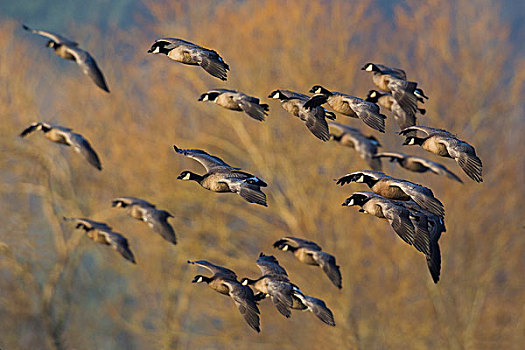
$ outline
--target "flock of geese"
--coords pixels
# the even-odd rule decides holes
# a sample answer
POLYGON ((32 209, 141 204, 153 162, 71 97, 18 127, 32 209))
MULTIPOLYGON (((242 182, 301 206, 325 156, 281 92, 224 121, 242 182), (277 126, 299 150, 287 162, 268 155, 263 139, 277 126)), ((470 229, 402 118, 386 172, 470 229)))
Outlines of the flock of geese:
MULTIPOLYGON (((405 138, 404 145, 417 145, 435 155, 454 159, 467 176, 477 182, 482 182, 482 164, 473 147, 450 132, 440 129, 418 125, 416 115, 426 112, 417 106, 428 98, 416 82, 408 81, 404 70, 367 62, 361 69, 372 74, 372 81, 379 90, 370 90, 365 99, 329 90, 317 84, 310 89, 312 96, 284 89, 273 90, 268 97, 279 100, 283 109, 301 120, 315 137, 323 141, 332 140, 355 150, 369 165, 372 170, 355 171, 336 179, 338 185, 345 185, 353 182, 366 184, 371 191, 356 191, 341 205, 360 207, 359 212, 366 213, 388 221, 395 233, 406 243, 425 255, 430 273, 435 284, 440 280, 441 256, 438 242, 442 233, 446 231, 444 220, 445 207, 429 188, 403 179, 398 179, 381 172, 381 159, 386 158, 412 172, 430 172, 462 183, 458 176, 438 162, 396 152, 378 152, 379 142, 375 137, 365 135, 358 129, 333 121, 337 114, 322 107, 327 104, 336 113, 361 120, 366 126, 384 133, 386 116, 380 112, 382 108, 391 112, 405 138)), ((213 276, 196 275, 192 283, 205 283, 214 290, 231 298, 250 327, 260 333, 259 301, 269 297, 280 314, 291 317, 291 310, 305 310, 311 312, 327 325, 335 326, 333 314, 322 300, 305 294, 297 285, 290 281, 288 274, 275 257, 261 253, 255 262, 261 271, 261 277, 238 279, 235 272, 205 260, 191 261, 187 263, 207 269, 213 276)), ((176 179, 195 182, 209 191, 235 193, 250 203, 267 206, 266 194, 261 189, 269 186, 261 178, 231 166, 218 157, 198 149, 181 149, 174 145, 174 152, 199 162, 207 171, 202 175, 183 170, 176 179)), ((229 67, 217 52, 180 39, 172 38, 160 38, 153 43, 148 53, 165 55, 172 60, 189 65, 197 65, 216 78, 226 81, 229 67)), ((305 264, 319 266, 337 288, 342 288, 341 273, 334 256, 325 252, 314 242, 295 237, 284 237, 272 245, 279 250, 292 252, 299 261, 305 264)), ((132 197, 118 197, 111 202, 113 207, 126 209, 131 217, 146 223, 165 240, 173 244, 177 243, 175 231, 168 221, 173 215, 145 200, 132 197)), ((75 61, 100 89, 109 92, 104 76, 92 56, 78 47, 77 43, 59 35, 45 31, 31 29, 24 25, 24 29, 49 39, 47 45, 60 57, 75 61)), ((34 122, 19 135, 24 137, 35 131, 42 131, 45 137, 54 142, 70 146, 98 170, 102 170, 100 158, 86 138, 66 127, 45 122, 34 122)), ((257 121, 264 121, 270 108, 255 97, 230 89, 213 89, 202 94, 197 100, 211 102, 234 111, 241 111, 257 121)), ((133 264, 137 262, 127 239, 104 223, 85 218, 63 218, 85 232, 93 241, 110 246, 133 264)))

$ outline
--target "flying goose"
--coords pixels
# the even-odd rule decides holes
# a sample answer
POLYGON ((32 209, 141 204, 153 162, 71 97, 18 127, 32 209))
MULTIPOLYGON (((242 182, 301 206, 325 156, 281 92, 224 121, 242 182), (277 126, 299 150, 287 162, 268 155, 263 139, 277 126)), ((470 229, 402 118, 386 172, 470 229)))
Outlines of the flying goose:
POLYGON ((44 122, 34 122, 27 128, 20 133, 19 137, 24 137, 36 130, 41 130, 46 138, 57 143, 72 146, 77 153, 81 153, 89 163, 99 170, 102 170, 101 164, 98 156, 91 146, 89 142, 81 135, 72 131, 72 129, 57 125, 44 122))
POLYGON ((325 88, 319 85, 314 85, 309 92, 315 93, 304 105, 305 107, 310 108, 320 106, 326 102, 335 111, 350 117, 361 119, 365 124, 374 129, 384 133, 385 131, 385 122, 386 116, 380 113, 379 107, 374 103, 368 102, 356 97, 338 92, 332 92, 325 88))
POLYGON ((314 107, 306 108, 305 103, 309 98, 308 96, 295 92, 287 90, 275 90, 269 94, 268 98, 278 99, 280 100, 282 108, 289 113, 302 120, 313 135, 323 141, 329 141, 329 129, 325 118, 331 119, 335 119, 335 114, 327 111, 321 107, 314 107))
POLYGON ((274 243, 272 247, 285 251, 291 251, 299 261, 306 264, 316 266, 320 266, 324 272, 335 286, 341 289, 342 287, 340 270, 333 255, 323 252, 321 247, 314 242, 299 238, 293 237, 284 237, 274 243))
POLYGON ((32 29, 23 24, 23 29, 35 34, 48 38, 49 40, 46 46, 54 49, 56 55, 62 58, 75 61, 82 69, 84 74, 88 75, 98 87, 107 92, 110 92, 108 88, 104 77, 95 60, 88 52, 78 48, 78 43, 70 40, 60 35, 45 31, 32 29))
POLYGON ((155 41, 147 52, 155 54, 164 54, 174 61, 189 65, 199 65, 211 75, 224 81, 227 80, 227 71, 229 70, 229 66, 216 51, 208 49, 184 40, 176 38, 163 38, 155 40, 155 41))
POLYGON ((354 193, 346 199, 342 206, 361 206, 359 212, 366 213, 388 221, 394 230, 403 241, 410 245, 414 245, 415 248, 426 255, 430 255, 430 242, 429 233, 425 227, 417 222, 418 218, 405 207, 397 204, 390 200, 370 191, 359 191, 354 193))
POLYGON ((119 208, 126 208, 129 215, 138 220, 143 221, 149 225, 154 231, 162 236, 166 240, 174 244, 177 244, 175 233, 173 227, 167 222, 168 218, 173 217, 168 211, 156 209, 156 206, 151 203, 144 200, 132 197, 120 197, 112 200, 112 206, 119 208))
POLYGON ((178 153, 198 161, 208 171, 203 175, 199 175, 189 171, 183 171, 176 179, 188 181, 193 180, 200 184, 204 188, 216 192, 230 192, 237 193, 247 201, 251 203, 267 206, 266 195, 261 191, 260 187, 267 187, 266 183, 255 176, 251 174, 232 167, 219 158, 211 155, 204 151, 195 149, 180 149, 174 145, 174 150, 178 153))
POLYGON ((134 256, 129 246, 128 240, 121 234, 112 231, 111 227, 103 223, 83 218, 68 218, 64 217, 64 221, 71 221, 76 224, 75 229, 83 229, 87 234, 87 236, 97 243, 109 245, 126 259, 134 264, 136 264, 134 256))
POLYGON ((294 291, 300 291, 297 287, 290 282, 287 274, 283 267, 279 265, 277 259, 273 256, 267 256, 262 253, 261 252, 256 262, 262 274, 260 278, 254 279, 244 278, 240 281, 242 285, 251 286, 257 291, 256 298, 259 300, 270 297, 278 311, 287 318, 291 316, 290 308, 293 306, 293 297, 294 291))
POLYGON ((381 170, 382 166, 380 158, 375 157, 377 152, 377 148, 382 146, 374 136, 365 136, 360 130, 335 122, 329 122, 328 125, 333 129, 340 131, 339 136, 330 132, 330 139, 340 143, 342 145, 355 149, 361 158, 366 161, 373 170, 381 170))
POLYGON ((234 302, 242 316, 251 328, 260 333, 260 320, 259 316, 260 312, 257 305, 253 291, 248 287, 239 283, 236 274, 232 270, 216 265, 204 260, 192 261, 187 260, 187 262, 207 269, 214 274, 212 277, 208 277, 201 275, 196 275, 192 281, 192 283, 205 283, 214 290, 224 295, 228 295, 234 302))
POLYGON ((477 182, 482 182, 482 161, 476 154, 474 147, 464 141, 460 140, 453 134, 445 130, 422 126, 412 126, 401 131, 400 135, 406 135, 411 132, 416 131, 421 131, 428 136, 422 138, 415 136, 407 136, 404 145, 420 145, 423 149, 439 156, 453 158, 470 178, 477 182))
POLYGON ((397 179, 387 175, 379 171, 357 171, 343 176, 337 180, 337 184, 344 185, 351 182, 366 183, 372 191, 384 197, 389 199, 408 200, 412 199, 419 205, 425 209, 430 211, 435 214, 443 218, 445 212, 442 204, 438 199, 434 197, 433 192, 428 188, 418 184, 413 183, 407 180, 397 179))
MULTIPOLYGON (((377 104, 382 107, 392 112, 395 119, 400 129, 400 130, 417 124, 417 120, 416 115, 412 113, 408 113, 403 110, 399 104, 393 97, 390 93, 383 93, 376 90, 370 90, 367 95, 366 101, 377 104)), ((418 112, 423 115, 427 112, 425 111, 427 110, 418 108, 418 112)))
POLYGON ((234 90, 222 89, 214 89, 200 95, 198 101, 210 101, 224 108, 236 111, 243 111, 252 118, 259 121, 264 121, 270 106, 266 104, 261 104, 259 99, 234 90))
POLYGON ((405 112, 415 115, 418 111, 417 102, 419 98, 426 97, 421 89, 417 89, 417 83, 406 81, 406 75, 402 70, 372 63, 367 63, 360 69, 372 73, 373 83, 381 90, 392 93, 393 98, 394 98, 405 112))
POLYGON ((420 173, 429 171, 435 174, 439 175, 443 175, 453 180, 463 183, 463 182, 459 177, 449 170, 442 164, 419 157, 400 153, 392 152, 382 152, 375 155, 376 158, 389 158, 391 162, 396 162, 402 167, 406 169, 411 171, 420 173))

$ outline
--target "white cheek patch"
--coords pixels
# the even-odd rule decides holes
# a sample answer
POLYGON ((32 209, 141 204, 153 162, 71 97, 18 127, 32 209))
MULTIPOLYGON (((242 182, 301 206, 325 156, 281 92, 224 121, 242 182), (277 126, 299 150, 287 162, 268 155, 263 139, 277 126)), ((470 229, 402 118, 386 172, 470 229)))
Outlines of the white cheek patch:
POLYGON ((277 92, 271 97, 275 99, 280 99, 280 94, 281 93, 277 92))
POLYGON ((351 199, 348 204, 348 206, 350 206, 354 205, 354 201, 355 200, 351 199))
POLYGON ((285 251, 289 250, 288 249, 288 245, 285 245, 282 250, 285 251))
POLYGON ((412 140, 411 138, 408 144, 410 145, 414 145, 415 143, 415 139, 412 138, 412 140))
POLYGON ((372 71, 373 70, 372 65, 368 65, 365 70, 366 71, 372 71))
POLYGON ((206 95, 204 96, 202 101, 208 101, 209 97, 208 99, 208 95, 206 95))
POLYGON ((321 91, 321 88, 319 88, 314 92, 317 93, 321 93, 322 89, 321 91))
POLYGON ((197 281, 198 283, 202 282, 203 278, 201 277, 199 277, 197 281))
POLYGON ((159 53, 160 51, 160 47, 158 46, 154 49, 153 53, 159 53))
POLYGON ((242 283, 243 287, 244 286, 248 285, 248 281, 246 280, 245 279, 242 283))
POLYGON ((183 178, 183 180, 190 180, 190 175, 191 177, 190 173, 187 173, 183 178))
POLYGON ((371 97, 375 97, 376 96, 376 92, 375 91, 371 93, 370 96, 371 97))
POLYGON ((355 181, 359 183, 365 182, 364 181, 364 176, 362 175, 355 181))

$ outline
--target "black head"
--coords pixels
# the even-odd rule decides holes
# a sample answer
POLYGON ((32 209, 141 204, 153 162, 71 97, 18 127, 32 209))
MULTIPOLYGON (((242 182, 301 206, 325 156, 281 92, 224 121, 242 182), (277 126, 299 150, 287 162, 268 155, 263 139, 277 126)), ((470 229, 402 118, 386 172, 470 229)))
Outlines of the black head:
POLYGON ((333 94, 327 89, 319 85, 316 85, 312 87, 309 92, 311 93, 327 95, 328 96, 333 94))
POLYGON ((184 171, 180 173, 180 175, 176 178, 179 180, 187 181, 192 180, 198 180, 200 177, 196 174, 190 171, 184 171))
POLYGON ((52 40, 50 40, 46 43, 46 47, 55 48, 57 48, 58 47, 57 43, 52 40))
POLYGON ((242 278, 240 281, 241 285, 246 286, 254 284, 257 280, 253 280, 248 278, 242 278))
POLYGON ((407 136, 404 142, 403 141, 403 145, 422 145, 425 139, 413 136, 407 136))
POLYGON ((379 180, 370 175, 362 173, 358 173, 353 175, 352 180, 353 181, 357 183, 365 183, 370 187, 371 187, 379 180))
POLYGON ((382 146, 377 139, 373 136, 370 136, 366 138, 371 141, 371 143, 377 147, 382 147, 382 146))
POLYGON ((360 69, 362 70, 370 72, 381 72, 381 71, 375 64, 371 63, 367 63, 360 69))
POLYGON ((289 98, 283 94, 280 90, 275 90, 269 94, 268 97, 269 98, 278 99, 282 101, 284 100, 288 100, 289 98))
POLYGON ((354 206, 356 205, 361 206, 365 204, 370 198, 367 196, 363 194, 357 193, 353 193, 350 197, 346 199, 342 206, 354 206))
POLYGON ((200 96, 198 100, 199 101, 215 101, 220 94, 221 93, 215 92, 208 92, 210 93, 205 93, 200 96))
POLYGON ((196 275, 192 281, 192 283, 204 283, 202 282, 208 283, 210 282, 210 278, 202 275, 196 275))
POLYGON ((370 90, 368 93, 366 98, 365 101, 375 103, 377 103, 380 97, 386 94, 380 92, 376 90, 370 90))
POLYGON ((147 52, 147 53, 160 54, 158 53, 168 54, 170 50, 166 49, 165 46, 169 45, 169 43, 164 41, 160 41, 153 43, 151 47, 147 52))
POLYGON ((112 207, 120 207, 124 208, 127 207, 127 204, 122 201, 118 200, 113 200, 112 203, 112 207))
POLYGON ((342 138, 343 134, 338 135, 332 134, 329 135, 329 140, 332 141, 340 141, 342 138))

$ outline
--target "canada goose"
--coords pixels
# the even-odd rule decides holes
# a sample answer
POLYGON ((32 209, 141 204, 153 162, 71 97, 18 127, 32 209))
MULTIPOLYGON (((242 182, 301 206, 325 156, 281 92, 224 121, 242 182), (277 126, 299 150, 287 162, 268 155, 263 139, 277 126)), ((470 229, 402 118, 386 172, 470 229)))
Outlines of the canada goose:
POLYGON ((136 262, 133 254, 130 249, 128 241, 124 236, 119 233, 113 232, 111 228, 104 223, 82 218, 68 218, 64 217, 64 221, 72 221, 76 224, 75 229, 83 229, 87 234, 87 236, 97 243, 109 245, 126 259, 136 265, 136 262))
POLYGON ((424 96, 423 90, 417 88, 417 83, 406 81, 406 75, 402 70, 372 63, 367 63, 360 69, 372 73, 373 83, 381 90, 392 93, 392 95, 399 104, 403 110, 412 115, 415 115, 418 111, 417 105, 418 97, 415 95, 424 96))
POLYGON ((395 202, 370 191, 359 191, 354 193, 346 199, 342 206, 361 206, 360 212, 370 214, 379 218, 386 219, 400 238, 410 245, 414 245, 415 248, 426 255, 430 254, 429 232, 422 226, 418 225, 417 230, 414 225, 418 220, 406 207, 396 204, 395 202))
POLYGON ((155 54, 164 54, 174 61, 189 65, 199 65, 211 75, 224 81, 227 80, 227 71, 229 70, 229 66, 216 51, 208 49, 187 41, 176 38, 163 38, 155 40, 155 41, 147 52, 155 54))
POLYGON ((401 131, 400 134, 405 135, 410 132, 415 131, 420 131, 428 135, 423 138, 412 136, 407 136, 404 145, 420 145, 423 149, 439 156, 453 158, 470 178, 477 182, 482 182, 482 164, 481 160, 476 154, 474 147, 464 141, 460 140, 454 135, 447 131, 442 129, 438 129, 422 126, 412 126, 401 131))
POLYGON ((36 130, 40 130, 44 132, 44 136, 51 141, 69 146, 72 146, 77 153, 81 153, 89 163, 99 170, 102 170, 101 164, 98 156, 91 146, 89 142, 81 135, 72 131, 72 129, 57 125, 44 122, 34 122, 27 128, 20 133, 19 137, 24 137, 36 130))
POLYGON ((60 35, 45 31, 32 29, 23 24, 23 29, 24 29, 30 32, 50 39, 46 45, 48 47, 53 48, 56 55, 62 58, 75 61, 82 69, 84 74, 88 75, 98 87, 107 92, 110 92, 107 86, 106 82, 102 73, 93 57, 88 52, 78 48, 78 43, 70 40, 60 35))
POLYGON ((230 192, 237 193, 247 201, 251 203, 267 206, 266 196, 260 189, 260 187, 267 187, 266 183, 255 176, 251 174, 232 167, 217 157, 211 155, 202 150, 192 149, 180 149, 174 145, 174 150, 178 153, 198 161, 208 171, 203 175, 199 175, 189 171, 183 171, 176 179, 188 181, 193 180, 200 184, 204 188, 216 192, 230 192))
POLYGON ((282 266, 280 266, 277 260, 274 256, 267 256, 262 253, 261 252, 256 262, 263 275, 257 279, 242 278, 240 282, 243 286, 252 286, 259 293, 255 295, 258 300, 270 297, 278 311, 287 318, 291 316, 290 308, 293 306, 293 297, 294 291, 299 291, 299 289, 289 281, 287 273, 282 266))
POLYGON ((308 96, 288 90, 275 90, 267 97, 280 100, 282 108, 289 113, 299 118, 304 121, 307 127, 313 135, 323 141, 329 141, 329 129, 325 118, 331 119, 335 119, 335 114, 327 111, 321 107, 316 107, 306 108, 304 103, 308 100, 308 96))
POLYGON ((168 211, 157 209, 155 205, 144 200, 132 197, 120 197, 112 200, 112 206, 119 208, 127 208, 127 211, 130 216, 138 220, 143 221, 149 225, 154 231, 158 233, 166 240, 176 245, 176 238, 174 230, 168 222, 168 218, 173 217, 168 211))
POLYGON ((358 171, 343 176, 337 180, 337 184, 344 185, 351 182, 366 183, 372 191, 384 197, 389 199, 408 200, 413 199, 418 205, 443 218, 445 212, 442 204, 438 199, 434 197, 433 192, 428 188, 418 184, 413 183, 407 180, 397 179, 387 175, 379 171, 358 171))
MULTIPOLYGON (((415 114, 405 112, 398 103, 393 97, 390 93, 383 93, 376 90, 370 90, 367 96, 366 101, 370 102, 375 103, 388 110, 391 111, 400 129, 400 130, 417 124, 417 119, 415 114)), ((427 112, 425 111, 427 110, 418 108, 418 112, 423 115, 427 112)))
POLYGON ((375 155, 376 158, 389 158, 391 162, 396 162, 402 167, 406 169, 411 171, 420 173, 429 171, 435 174, 440 175, 444 175, 453 180, 463 183, 463 181, 452 172, 442 165, 442 164, 419 157, 393 152, 382 152, 375 155))
POLYGON ((187 262, 207 269, 213 273, 213 277, 208 277, 201 275, 196 275, 192 281, 192 283, 207 283, 210 288, 224 295, 227 295, 232 298, 235 304, 249 326, 258 332, 260 332, 260 321, 259 316, 260 312, 257 305, 253 291, 248 287, 239 283, 236 274, 232 270, 219 266, 213 264, 205 260, 191 261, 188 260, 187 262))
POLYGON ((341 289, 342 287, 340 270, 333 255, 323 252, 321 247, 314 242, 299 238, 291 237, 284 237, 274 243, 272 247, 285 251, 291 251, 297 259, 301 262, 309 265, 320 266, 335 286, 341 289))
POLYGON ((377 148, 382 146, 374 136, 366 136, 362 134, 360 130, 335 122, 329 122, 328 125, 332 128, 339 130, 341 133, 338 135, 331 133, 330 135, 330 139, 338 142, 342 145, 355 149, 357 151, 361 158, 365 160, 373 170, 381 170, 382 166, 380 158, 375 157, 377 152, 377 148))
POLYGON ((314 85, 309 92, 315 93, 304 105, 305 107, 310 108, 320 106, 325 103, 328 103, 331 108, 335 111, 350 117, 361 119, 365 124, 374 129, 384 133, 385 131, 385 122, 386 116, 380 113, 379 107, 374 103, 368 102, 356 97, 338 92, 332 92, 319 85, 314 85))
POLYGON ((252 118, 259 121, 264 121, 270 106, 266 104, 260 104, 259 99, 234 90, 220 89, 214 89, 200 95, 198 101, 210 101, 227 109, 238 111, 243 111, 252 118))

